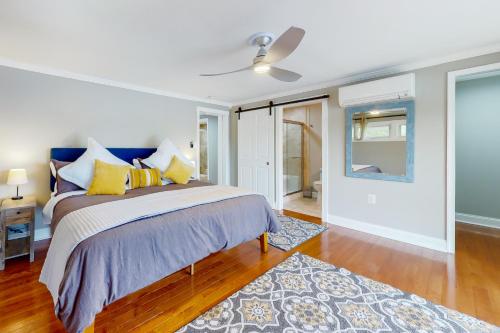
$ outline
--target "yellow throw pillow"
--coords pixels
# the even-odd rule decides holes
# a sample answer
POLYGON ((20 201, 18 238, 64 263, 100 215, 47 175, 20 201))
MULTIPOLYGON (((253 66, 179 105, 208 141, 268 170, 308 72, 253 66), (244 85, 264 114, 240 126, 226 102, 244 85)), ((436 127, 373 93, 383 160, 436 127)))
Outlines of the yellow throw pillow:
POLYGON ((195 169, 194 167, 185 163, 180 159, 174 155, 168 167, 163 175, 164 177, 170 179, 174 182, 180 184, 187 184, 195 169))
POLYGON ((123 195, 126 191, 126 184, 130 167, 128 166, 109 164, 95 159, 93 179, 86 195, 123 195))
POLYGON ((129 184, 131 189, 141 188, 145 187, 154 186, 162 186, 161 171, 157 168, 153 168, 151 169, 130 169, 130 180, 129 184))

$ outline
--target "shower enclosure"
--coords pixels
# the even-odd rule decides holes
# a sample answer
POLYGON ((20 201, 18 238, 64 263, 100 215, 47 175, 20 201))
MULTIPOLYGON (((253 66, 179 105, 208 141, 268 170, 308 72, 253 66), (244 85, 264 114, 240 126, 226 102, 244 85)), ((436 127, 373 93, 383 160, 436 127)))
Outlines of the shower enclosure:
POLYGON ((303 143, 304 139, 303 132, 303 123, 287 120, 283 120, 283 183, 284 195, 288 195, 294 193, 301 192, 303 188, 303 170, 304 166, 303 159, 303 143))

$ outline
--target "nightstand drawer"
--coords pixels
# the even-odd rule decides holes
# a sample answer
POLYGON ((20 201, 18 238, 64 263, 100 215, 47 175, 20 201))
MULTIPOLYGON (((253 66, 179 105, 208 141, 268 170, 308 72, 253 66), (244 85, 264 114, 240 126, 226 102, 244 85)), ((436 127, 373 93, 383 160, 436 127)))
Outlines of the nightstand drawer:
POLYGON ((6 211, 5 214, 5 219, 6 225, 16 224, 27 223, 31 222, 33 219, 33 209, 31 208, 21 208, 17 209, 11 209, 6 211))

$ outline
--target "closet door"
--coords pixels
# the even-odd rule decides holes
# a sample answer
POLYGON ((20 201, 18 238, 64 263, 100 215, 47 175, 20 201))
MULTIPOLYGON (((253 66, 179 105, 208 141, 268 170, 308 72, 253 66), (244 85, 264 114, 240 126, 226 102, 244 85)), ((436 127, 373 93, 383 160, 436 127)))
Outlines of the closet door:
POLYGON ((274 111, 271 116, 268 109, 252 111, 241 113, 238 122, 238 186, 244 188, 251 190, 264 195, 273 207, 275 204, 275 179, 274 181, 275 140, 274 111))

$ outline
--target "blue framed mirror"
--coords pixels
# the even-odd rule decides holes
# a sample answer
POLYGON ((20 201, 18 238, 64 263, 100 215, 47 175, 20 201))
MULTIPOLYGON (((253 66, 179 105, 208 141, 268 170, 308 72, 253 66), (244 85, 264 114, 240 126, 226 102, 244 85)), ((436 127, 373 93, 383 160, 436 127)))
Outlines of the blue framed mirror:
POLYGON ((356 106, 346 108, 346 120, 345 124, 346 140, 346 155, 345 172, 348 177, 393 181, 414 182, 414 116, 415 108, 413 100, 407 100, 356 106))

